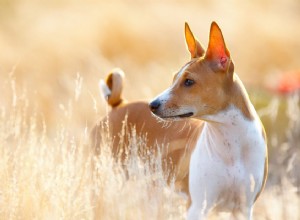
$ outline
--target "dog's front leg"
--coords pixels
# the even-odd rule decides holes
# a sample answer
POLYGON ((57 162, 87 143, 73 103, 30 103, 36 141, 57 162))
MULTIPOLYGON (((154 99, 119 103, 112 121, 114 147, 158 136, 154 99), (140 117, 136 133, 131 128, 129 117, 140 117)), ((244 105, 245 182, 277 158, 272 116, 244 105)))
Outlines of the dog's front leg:
POLYGON ((207 219, 207 216, 213 208, 214 206, 214 200, 212 200, 212 198, 213 194, 208 192, 204 192, 206 193, 202 193, 198 194, 197 198, 193 200, 193 197, 192 199, 192 203, 188 211, 187 216, 187 220, 202 220, 207 219))
POLYGON ((208 209, 203 206, 201 210, 201 206, 198 206, 194 204, 194 205, 192 204, 188 211, 187 216, 187 220, 202 220, 206 219, 208 213, 208 209))

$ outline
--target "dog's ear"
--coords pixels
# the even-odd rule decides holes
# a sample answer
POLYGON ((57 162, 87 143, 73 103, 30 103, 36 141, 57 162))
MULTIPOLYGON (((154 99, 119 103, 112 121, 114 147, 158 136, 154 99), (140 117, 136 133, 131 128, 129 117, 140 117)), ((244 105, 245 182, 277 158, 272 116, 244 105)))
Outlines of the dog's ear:
POLYGON ((191 58, 195 58, 203 56, 204 52, 205 52, 203 48, 199 42, 198 41, 193 35, 193 34, 190 29, 186 21, 185 24, 185 37, 187 46, 189 51, 191 55, 191 58))
POLYGON ((208 48, 206 52, 205 58, 213 62, 214 69, 215 67, 217 71, 227 71, 231 62, 230 58, 230 54, 227 48, 226 47, 224 39, 221 30, 217 24, 216 22, 212 22, 210 32, 208 48))

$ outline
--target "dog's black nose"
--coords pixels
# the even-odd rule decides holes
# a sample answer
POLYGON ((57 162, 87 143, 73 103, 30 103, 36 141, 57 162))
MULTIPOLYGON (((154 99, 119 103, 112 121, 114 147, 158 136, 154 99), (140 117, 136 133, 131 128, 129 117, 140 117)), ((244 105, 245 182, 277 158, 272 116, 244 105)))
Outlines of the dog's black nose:
POLYGON ((158 109, 161 104, 159 100, 157 99, 153 101, 149 104, 149 106, 151 111, 154 112, 158 109))

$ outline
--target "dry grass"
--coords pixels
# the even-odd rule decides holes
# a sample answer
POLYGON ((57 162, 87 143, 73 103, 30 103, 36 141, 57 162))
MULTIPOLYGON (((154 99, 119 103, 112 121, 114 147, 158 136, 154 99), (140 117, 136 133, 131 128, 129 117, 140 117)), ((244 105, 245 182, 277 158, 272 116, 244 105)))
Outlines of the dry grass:
MULTIPOLYGON (((0 219, 184 219, 186 199, 174 192, 174 186, 167 186, 158 157, 148 153, 142 157, 137 157, 135 149, 142 148, 145 143, 141 137, 133 137, 127 164, 128 172, 124 172, 122 165, 112 159, 108 150, 96 158, 91 154, 88 142, 89 131, 96 120, 108 111, 106 104, 98 95, 97 83, 112 67, 119 66, 125 70, 126 78, 124 96, 130 100, 152 98, 170 84, 173 72, 189 59, 184 45, 183 30, 184 21, 188 21, 201 42, 206 46, 210 22, 216 19, 222 28, 229 48, 236 64, 237 72, 247 84, 253 100, 266 127, 269 139, 270 161, 270 174, 266 189, 256 204, 254 219, 300 219, 299 171, 300 119, 299 95, 277 96, 264 90, 265 81, 273 83, 275 78, 288 70, 299 69, 300 30, 298 30, 300 4, 294 0, 241 2, 234 0, 224 2, 214 1, 153 1, 145 3, 141 0, 124 2, 119 0, 109 1, 83 0, 44 1, 42 5, 38 0, 0 0, 0 91, 0 219)), ((104 144, 109 150, 110 144, 109 138, 104 144)))
MULTIPOLYGON (((46 126, 36 113, 29 112, 27 106, 31 103, 24 94, 22 98, 12 90, 12 106, 8 109, 3 108, 1 112, 0 149, 1 154, 0 187, 0 209, 1 219, 131 219, 182 219, 187 202, 175 193, 173 184, 167 185, 166 181, 167 177, 162 171, 162 166, 159 154, 155 155, 150 152, 143 152, 144 147, 146 143, 144 139, 133 134, 130 144, 130 151, 125 162, 126 172, 123 164, 113 159, 110 150, 111 141, 109 136, 104 140, 102 150, 99 156, 94 155, 88 143, 88 134, 84 127, 79 137, 74 136, 67 125, 63 124, 58 126, 56 134, 50 139, 47 135, 46 126), (41 130, 37 129, 42 122, 41 130), (139 157, 137 151, 143 153, 139 157)), ((11 79, 10 83, 13 88, 15 82, 11 79)), ((71 117, 67 115, 63 117, 71 117)))

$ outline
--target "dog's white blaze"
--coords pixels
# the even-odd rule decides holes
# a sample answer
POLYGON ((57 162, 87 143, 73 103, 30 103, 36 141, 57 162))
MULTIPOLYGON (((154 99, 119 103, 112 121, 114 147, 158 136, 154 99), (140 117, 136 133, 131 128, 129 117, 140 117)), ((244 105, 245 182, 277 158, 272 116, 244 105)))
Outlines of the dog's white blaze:
POLYGON ((223 211, 228 211, 238 210, 247 215, 250 219, 253 202, 262 185, 264 176, 264 161, 266 150, 265 146, 266 144, 262 134, 262 127, 256 112, 251 112, 254 116, 254 120, 246 119, 239 109, 231 105, 229 108, 215 115, 208 116, 201 118, 210 122, 206 122, 195 149, 191 157, 190 166, 190 191, 192 200, 192 204, 188 214, 188 219, 193 219, 196 215, 199 219, 199 215, 203 217, 209 210, 204 209, 201 214, 202 205, 205 200, 208 208, 214 207, 218 208, 222 207, 223 211), (248 207, 248 210, 239 210, 243 207, 248 207))
POLYGON ((182 75, 191 64, 192 63, 194 62, 188 62, 188 63, 184 65, 178 73, 177 77, 175 78, 177 79, 181 78, 182 75))
POLYGON ((161 103, 162 104, 166 103, 169 99, 170 98, 171 88, 170 88, 166 90, 155 98, 156 99, 158 99, 161 103))

